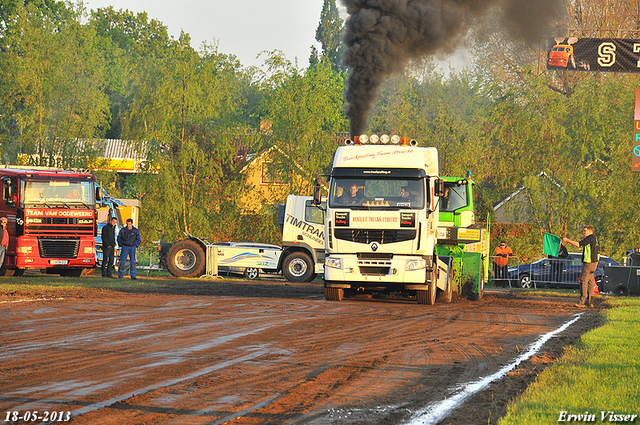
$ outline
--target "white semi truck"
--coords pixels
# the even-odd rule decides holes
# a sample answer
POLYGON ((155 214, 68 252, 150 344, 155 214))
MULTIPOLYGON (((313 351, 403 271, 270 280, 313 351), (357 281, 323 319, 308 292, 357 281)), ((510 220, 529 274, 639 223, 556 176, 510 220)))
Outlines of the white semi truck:
POLYGON ((322 271, 324 259, 324 216, 324 199, 319 206, 314 205, 312 196, 289 195, 285 204, 280 205, 279 220, 282 232, 282 247, 251 242, 230 242, 210 243, 205 239, 192 236, 174 243, 160 243, 160 264, 168 269, 171 274, 177 277, 197 277, 205 274, 207 257, 206 253, 208 245, 216 248, 218 253, 218 266, 230 269, 242 269, 246 278, 256 279, 261 271, 272 273, 282 273, 287 280, 294 282, 310 282, 322 271))
MULTIPOLYGON (((443 195, 444 183, 438 176, 438 152, 434 147, 418 147, 416 141, 397 136, 363 136, 346 141, 346 146, 339 147, 335 154, 330 178, 325 229, 325 247, 324 290, 326 300, 340 301, 346 291, 380 292, 384 293, 399 292, 414 296, 419 304, 434 304, 439 290, 451 298, 452 287, 448 280, 447 262, 439 261, 436 253, 439 197, 443 195)), ((322 191, 318 185, 314 194, 314 202, 319 203, 322 191)))

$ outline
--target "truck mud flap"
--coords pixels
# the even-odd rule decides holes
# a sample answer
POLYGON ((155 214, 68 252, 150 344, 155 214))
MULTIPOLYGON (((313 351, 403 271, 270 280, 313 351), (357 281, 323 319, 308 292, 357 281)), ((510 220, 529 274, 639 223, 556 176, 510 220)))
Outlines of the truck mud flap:
POLYGON ((441 289, 442 291, 446 291, 451 283, 450 278, 452 267, 452 257, 446 256, 437 256, 437 288, 441 289))

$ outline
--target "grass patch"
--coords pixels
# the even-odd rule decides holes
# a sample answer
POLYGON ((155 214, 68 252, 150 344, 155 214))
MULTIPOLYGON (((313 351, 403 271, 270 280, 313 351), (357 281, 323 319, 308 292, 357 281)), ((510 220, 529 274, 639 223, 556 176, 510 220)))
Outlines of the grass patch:
POLYGON ((26 275, 19 277, 11 277, 0 279, 0 299, 16 292, 22 292, 31 293, 39 291, 51 293, 58 291, 77 289, 92 290, 108 290, 128 292, 153 292, 170 285, 174 285, 181 281, 187 282, 192 279, 181 279, 179 280, 160 275, 152 275, 148 277, 144 275, 135 280, 130 279, 128 276, 122 279, 110 279, 99 276, 84 276, 76 278, 62 277, 55 275, 40 275, 36 274, 32 275, 26 275))
MULTIPOLYGON (((561 411, 568 412, 564 415, 584 415, 586 411, 591 415, 595 415, 595 420, 574 422, 600 423, 609 422, 608 417, 602 420, 601 412, 615 411, 616 414, 640 414, 640 322, 640 298, 607 298, 607 304, 612 308, 604 311, 604 325, 583 335, 579 343, 575 346, 568 347, 561 359, 556 362, 539 375, 534 383, 517 399, 508 407, 507 414, 497 423, 500 425, 543 424, 559 422, 561 411)), ((638 416, 632 423, 640 423, 638 416)))

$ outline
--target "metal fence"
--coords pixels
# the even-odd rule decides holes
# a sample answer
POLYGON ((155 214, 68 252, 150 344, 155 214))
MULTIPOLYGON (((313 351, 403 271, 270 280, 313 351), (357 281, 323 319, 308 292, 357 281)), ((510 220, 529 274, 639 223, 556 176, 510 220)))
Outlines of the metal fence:
POLYGON ((547 257, 532 259, 531 261, 524 263, 520 261, 519 257, 515 256, 508 257, 506 277, 500 275, 500 271, 495 268, 494 260, 496 256, 490 256, 491 265, 489 274, 490 276, 490 281, 494 282, 496 286, 526 288, 524 289, 544 287, 579 287, 580 283, 579 279, 582 273, 582 262, 580 257, 572 256, 566 259, 547 258, 547 257))

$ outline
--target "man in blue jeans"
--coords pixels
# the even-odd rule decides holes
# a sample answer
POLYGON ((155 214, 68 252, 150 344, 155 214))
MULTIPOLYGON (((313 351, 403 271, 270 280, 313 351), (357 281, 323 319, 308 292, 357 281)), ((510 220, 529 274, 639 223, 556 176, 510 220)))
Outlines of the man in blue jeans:
POLYGON ((126 226, 119 231, 117 239, 119 245, 121 249, 118 272, 118 278, 123 278, 126 261, 128 256, 130 263, 130 271, 131 279, 137 279, 136 268, 136 250, 142 241, 138 229, 133 226, 133 220, 130 218, 126 220, 126 226))

